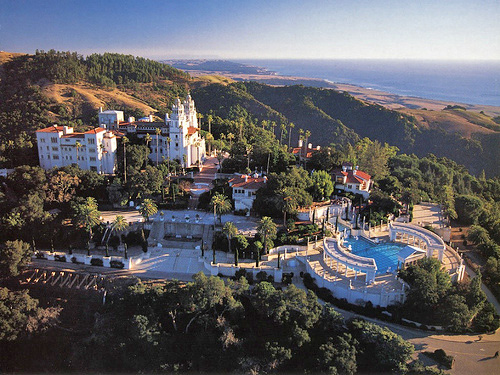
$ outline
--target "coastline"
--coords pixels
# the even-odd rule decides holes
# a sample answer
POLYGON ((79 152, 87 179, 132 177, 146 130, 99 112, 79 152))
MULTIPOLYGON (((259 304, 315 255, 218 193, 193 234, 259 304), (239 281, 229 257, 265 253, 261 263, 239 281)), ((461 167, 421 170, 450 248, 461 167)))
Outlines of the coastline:
POLYGON ((299 85, 312 86, 346 92, 360 100, 378 104, 392 110, 422 110, 439 111, 448 105, 458 105, 462 106, 468 110, 478 112, 482 111, 489 116, 500 116, 500 106, 496 106, 462 103, 463 102, 431 99, 413 96, 407 96, 401 95, 348 83, 332 82, 326 79, 281 75, 276 73, 266 74, 245 74, 233 73, 225 71, 215 71, 185 70, 191 75, 195 77, 211 75, 217 75, 226 77, 236 81, 253 81, 274 86, 299 85))

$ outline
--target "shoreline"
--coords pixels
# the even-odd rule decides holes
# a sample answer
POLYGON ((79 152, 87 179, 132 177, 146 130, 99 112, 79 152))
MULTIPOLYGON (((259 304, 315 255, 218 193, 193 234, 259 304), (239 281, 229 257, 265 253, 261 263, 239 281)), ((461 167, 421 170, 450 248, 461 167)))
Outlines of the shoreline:
POLYGON ((477 104, 470 104, 457 101, 430 99, 422 97, 402 95, 349 83, 335 82, 325 79, 294 76, 281 75, 277 73, 265 74, 251 74, 233 73, 225 71, 215 71, 185 70, 186 72, 195 77, 211 75, 217 75, 229 78, 235 81, 253 81, 274 86, 301 85, 329 89, 333 89, 339 91, 346 92, 358 99, 372 103, 378 104, 393 110, 422 110, 439 111, 448 105, 459 105, 471 111, 482 112, 491 116, 500 116, 500 106, 496 106, 477 104))

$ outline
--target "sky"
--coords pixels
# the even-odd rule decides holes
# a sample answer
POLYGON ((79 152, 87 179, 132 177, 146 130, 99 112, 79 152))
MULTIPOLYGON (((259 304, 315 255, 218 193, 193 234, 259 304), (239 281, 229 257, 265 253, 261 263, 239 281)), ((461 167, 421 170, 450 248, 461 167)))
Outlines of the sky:
POLYGON ((500 60, 500 0, 242 0, 105 0, 0 0, 0 51, 34 53, 36 49, 47 50, 76 51, 84 55, 96 52, 119 52, 157 59, 168 58, 249 59, 413 59, 466 60, 500 60))

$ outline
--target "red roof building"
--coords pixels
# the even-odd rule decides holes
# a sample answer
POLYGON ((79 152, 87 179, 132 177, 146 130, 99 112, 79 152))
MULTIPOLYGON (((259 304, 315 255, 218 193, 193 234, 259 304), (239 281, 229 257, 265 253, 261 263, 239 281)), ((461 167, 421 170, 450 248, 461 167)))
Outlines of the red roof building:
POLYGON ((337 170, 332 172, 332 179, 334 183, 336 191, 340 192, 344 191, 349 192, 356 194, 361 194, 365 199, 369 197, 371 187, 372 183, 371 176, 364 172, 359 170, 357 166, 354 169, 352 163, 342 163, 342 170, 337 170))
POLYGON ((237 176, 229 180, 229 184, 232 188, 232 197, 235 203, 235 210, 246 210, 248 216, 249 215, 256 197, 256 193, 260 188, 264 187, 267 181, 267 177, 260 177, 256 173, 250 176, 245 174, 243 175, 237 176))

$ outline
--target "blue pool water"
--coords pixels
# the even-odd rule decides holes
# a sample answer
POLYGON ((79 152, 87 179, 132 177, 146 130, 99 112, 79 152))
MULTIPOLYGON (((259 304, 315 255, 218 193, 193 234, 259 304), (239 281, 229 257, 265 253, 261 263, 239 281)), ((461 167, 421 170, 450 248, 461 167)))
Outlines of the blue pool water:
POLYGON ((377 274, 382 274, 388 271, 393 272, 397 269, 399 251, 405 246, 404 244, 388 243, 380 244, 376 245, 362 238, 357 239, 350 237, 344 241, 344 246, 347 247, 351 244, 352 252, 353 254, 374 259, 377 265, 377 274))

